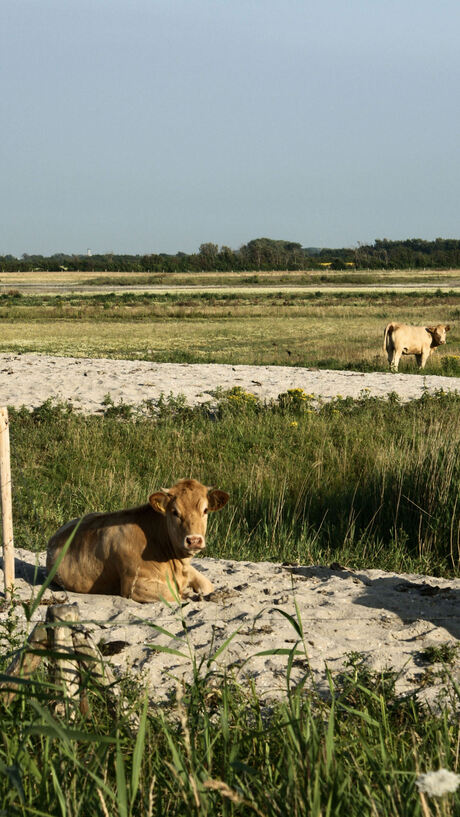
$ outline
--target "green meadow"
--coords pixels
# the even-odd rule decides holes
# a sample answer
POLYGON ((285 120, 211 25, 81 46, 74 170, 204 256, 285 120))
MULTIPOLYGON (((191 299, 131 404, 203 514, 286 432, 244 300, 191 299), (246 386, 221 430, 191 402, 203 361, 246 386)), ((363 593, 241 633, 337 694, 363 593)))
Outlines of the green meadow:
MULTIPOLYGON (((448 344, 430 358, 426 371, 436 374, 460 374, 460 296, 458 292, 397 292, 277 291, 275 287, 271 292, 234 293, 222 289, 216 292, 99 294, 33 295, 14 292, 0 295, 0 352, 34 352, 82 357, 108 357, 176 362, 293 365, 373 371, 387 370, 387 361, 382 349, 384 327, 392 320, 418 324, 451 323, 453 327, 448 336, 448 344)), ((401 362, 401 371, 416 371, 413 357, 401 362)))

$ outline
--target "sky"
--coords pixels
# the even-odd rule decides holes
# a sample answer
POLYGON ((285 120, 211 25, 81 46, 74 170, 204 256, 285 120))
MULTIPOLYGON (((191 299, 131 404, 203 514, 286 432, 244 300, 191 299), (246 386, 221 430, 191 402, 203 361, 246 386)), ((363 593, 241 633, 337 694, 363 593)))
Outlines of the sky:
POLYGON ((0 20, 0 254, 113 252, 118 253, 195 252, 204 241, 237 248, 257 236, 296 241, 307 247, 344 247, 385 239, 460 237, 460 46, 460 3, 456 0, 2 0, 0 20))

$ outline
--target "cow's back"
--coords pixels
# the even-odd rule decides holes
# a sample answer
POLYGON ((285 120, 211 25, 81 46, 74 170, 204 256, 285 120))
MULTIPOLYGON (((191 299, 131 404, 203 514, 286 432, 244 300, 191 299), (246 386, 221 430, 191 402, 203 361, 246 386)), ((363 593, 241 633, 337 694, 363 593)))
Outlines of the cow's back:
POLYGON ((426 346, 429 348, 431 344, 431 337, 424 327, 401 324, 397 324, 394 328, 392 334, 393 345, 398 349, 404 350, 404 354, 420 354, 426 346))
POLYGON ((155 527, 161 527, 161 520, 149 505, 112 513, 91 513, 79 519, 72 520, 61 527, 49 540, 47 550, 47 571, 53 567, 69 537, 73 537, 53 579, 60 585, 73 592, 120 594, 121 577, 127 564, 134 565, 141 561, 149 540, 155 540, 155 527))

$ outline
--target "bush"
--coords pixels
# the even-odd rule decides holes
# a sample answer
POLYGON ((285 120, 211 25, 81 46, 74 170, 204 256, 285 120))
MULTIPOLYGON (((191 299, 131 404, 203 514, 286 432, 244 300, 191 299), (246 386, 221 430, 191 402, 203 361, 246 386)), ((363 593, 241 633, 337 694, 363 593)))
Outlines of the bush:
POLYGON ((460 377, 460 355, 445 355, 440 358, 440 362, 441 368, 443 375, 460 377))

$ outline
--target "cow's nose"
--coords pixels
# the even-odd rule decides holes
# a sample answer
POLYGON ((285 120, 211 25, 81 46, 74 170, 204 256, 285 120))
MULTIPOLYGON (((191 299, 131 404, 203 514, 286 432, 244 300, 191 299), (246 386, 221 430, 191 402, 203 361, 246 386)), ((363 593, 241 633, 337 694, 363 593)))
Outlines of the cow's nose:
POLYGON ((204 537, 200 535, 189 535, 185 537, 185 544, 188 549, 199 550, 205 548, 204 537))

